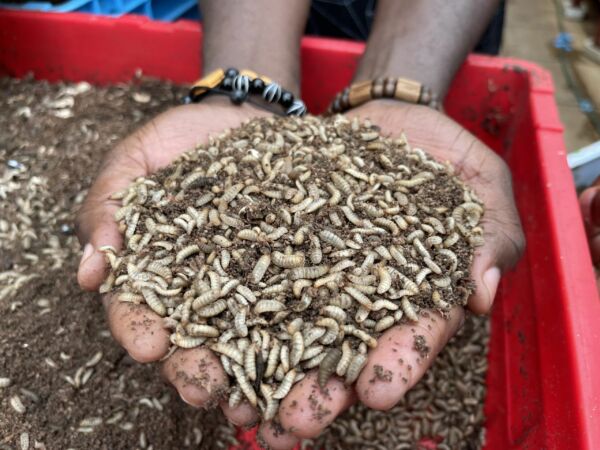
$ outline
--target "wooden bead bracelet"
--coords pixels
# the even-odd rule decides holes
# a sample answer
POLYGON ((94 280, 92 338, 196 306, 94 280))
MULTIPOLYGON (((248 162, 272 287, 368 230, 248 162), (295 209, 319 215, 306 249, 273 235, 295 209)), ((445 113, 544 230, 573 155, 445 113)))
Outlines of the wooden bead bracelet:
POLYGON ((371 100, 385 98, 398 100, 416 104, 422 104, 439 110, 440 105, 438 98, 431 90, 420 83, 416 81, 404 78, 388 78, 377 78, 373 80, 360 81, 349 86, 336 95, 328 110, 329 114, 341 113, 354 107, 359 106, 371 100))
POLYGON ((228 96, 233 103, 238 105, 247 100, 250 94, 260 95, 268 103, 281 105, 284 109, 286 115, 303 116, 306 112, 306 107, 303 101, 295 98, 293 94, 268 78, 249 70, 239 70, 232 68, 226 70, 218 69, 209 73, 193 84, 188 95, 184 100, 184 103, 197 103, 210 94, 219 94, 228 96))

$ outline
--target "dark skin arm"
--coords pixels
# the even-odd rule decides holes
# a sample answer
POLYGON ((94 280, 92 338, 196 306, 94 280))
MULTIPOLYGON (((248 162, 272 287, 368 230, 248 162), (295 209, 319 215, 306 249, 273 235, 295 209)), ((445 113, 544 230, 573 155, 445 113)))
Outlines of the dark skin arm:
MULTIPOLYGON (((85 250, 78 271, 78 282, 86 290, 97 290, 105 276, 106 266, 100 247, 107 244, 120 249, 122 239, 113 217, 119 203, 109 199, 110 195, 129 185, 137 177, 150 175, 199 143, 206 142, 207 138, 225 129, 240 125, 242 121, 268 113, 247 103, 237 108, 225 97, 211 97, 199 104, 180 106, 171 109, 153 119, 124 140, 108 153, 98 174, 78 215, 77 224, 78 237, 85 250)), ((213 0, 202 0, 202 8, 205 20, 204 37, 204 74, 218 67, 247 68, 269 77, 296 94, 299 90, 299 45, 309 6, 308 0, 281 2, 277 0, 255 0, 248 2, 213 0)), ((106 295, 103 300, 113 336, 136 361, 143 362, 157 361, 165 355, 169 346, 168 332, 163 328, 161 318, 143 305, 128 305, 116 301, 112 295, 106 295)), ((177 350, 162 366, 162 372, 175 387, 184 400, 198 408, 214 400, 214 393, 227 386, 228 379, 215 355, 207 349, 177 350), (199 376, 200 361, 205 363, 204 379, 209 380, 205 385, 189 382, 199 376)), ((231 421, 238 424, 246 424, 256 420, 256 412, 245 404, 233 410, 223 404, 223 411, 231 421)))
POLYGON ((381 76, 401 76, 419 81, 432 89, 443 98, 455 74, 467 55, 477 43, 497 8, 498 0, 459 0, 455 1, 433 0, 412 1, 400 0, 379 0, 372 32, 369 38, 366 50, 355 76, 356 80, 372 79, 381 76))

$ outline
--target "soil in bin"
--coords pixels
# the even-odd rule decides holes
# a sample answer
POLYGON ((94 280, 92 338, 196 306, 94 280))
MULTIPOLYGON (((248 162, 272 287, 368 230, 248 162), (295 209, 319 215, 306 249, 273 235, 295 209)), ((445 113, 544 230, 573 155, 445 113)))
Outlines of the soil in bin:
MULTIPOLYGON (((234 429, 218 414, 195 410, 181 402, 174 391, 161 380, 156 365, 140 365, 131 360, 110 337, 98 295, 81 293, 75 280, 80 249, 72 229, 74 210, 80 204, 99 166, 102 155, 120 139, 149 118, 179 101, 186 89, 161 83, 144 81, 127 86, 92 88, 85 84, 70 85, 0 79, 0 213, 0 379, 10 379, 10 385, 0 388, 0 448, 20 448, 24 440, 30 439, 30 448, 155 448, 217 448, 217 443, 234 444, 234 429)), ((468 333, 462 333, 443 353, 425 379, 391 413, 379 413, 355 406, 314 443, 329 448, 383 448, 392 443, 415 444, 427 437, 433 442, 455 443, 451 448, 476 448, 481 445, 487 344, 487 320, 468 318, 468 333), (400 438, 395 427, 402 424, 400 438)), ((426 359, 428 350, 416 341, 415 345, 426 359)), ((383 370, 377 377, 387 378, 383 370)))

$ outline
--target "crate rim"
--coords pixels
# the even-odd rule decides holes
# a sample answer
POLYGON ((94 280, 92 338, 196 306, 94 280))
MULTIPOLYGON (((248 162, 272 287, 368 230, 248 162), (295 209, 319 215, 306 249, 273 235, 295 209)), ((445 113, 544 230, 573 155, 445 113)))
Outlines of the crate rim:
MULTIPOLYGON (((594 449, 600 440, 600 358, 595 350, 600 342, 600 326, 596 323, 600 315, 600 305, 573 183, 567 164, 565 147, 562 138, 562 127, 554 100, 554 90, 551 75, 547 70, 532 62, 511 58, 494 58, 472 54, 468 59, 469 64, 493 69, 522 71, 527 79, 531 93, 529 101, 534 124, 534 136, 537 141, 543 143, 545 150, 541 155, 541 175, 551 179, 547 203, 557 221, 551 224, 551 238, 562 260, 557 269, 557 276, 564 280, 561 295, 572 302, 562 305, 563 318, 569 338, 567 348, 572 363, 570 367, 578 407, 577 418, 581 442, 585 443, 585 448, 594 449), (566 233, 572 233, 569 239, 558 239, 566 233)), ((4 58, 17 56, 28 48, 3 31, 4 25, 18 22, 24 25, 34 23, 57 27, 72 24, 100 24, 107 29, 124 26, 155 31, 164 35, 169 35, 178 43, 176 34, 185 35, 186 39, 200 39, 202 34, 201 28, 197 22, 183 20, 171 23, 157 22, 141 16, 123 16, 119 18, 101 17, 78 13, 55 14, 51 13, 0 9, 0 71, 23 75, 31 62, 24 57, 11 67, 2 62, 4 58)), ((341 50, 351 55, 359 56, 365 47, 363 43, 324 38, 304 37, 303 49, 313 48, 341 50)), ((199 66, 199 56, 192 62, 197 62, 197 69, 179 71, 174 78, 174 82, 191 82, 199 66)), ((98 83, 103 84, 125 80, 133 75, 133 71, 113 72, 111 78, 98 83)), ((168 69, 150 65, 147 75, 167 80, 168 69)), ((86 76, 71 73, 64 78, 69 81, 82 81, 86 76)), ((55 74, 50 73, 41 79, 56 80, 55 74)))

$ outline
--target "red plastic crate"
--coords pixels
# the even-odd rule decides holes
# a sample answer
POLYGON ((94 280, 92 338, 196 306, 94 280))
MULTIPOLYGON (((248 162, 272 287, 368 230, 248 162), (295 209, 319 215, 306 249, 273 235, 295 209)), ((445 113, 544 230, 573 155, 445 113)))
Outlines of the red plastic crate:
MULTIPOLYGON (((600 306, 571 175, 566 163, 562 132, 553 95, 553 86, 549 73, 530 62, 471 55, 458 73, 446 101, 447 112, 499 153, 512 168, 515 191, 528 243, 526 253, 517 268, 503 278, 492 316, 492 336, 489 356, 488 393, 485 409, 487 416, 487 449, 592 449, 600 447, 600 355, 597 350, 600 340, 600 306)), ((51 15, 40 13, 0 11, 0 74, 22 76, 31 70, 40 79, 110 83, 128 81, 139 67, 147 75, 182 82, 192 82, 199 74, 201 29, 194 22, 158 23, 139 17, 124 17, 117 20, 78 14, 51 15)), ((312 112, 321 112, 336 91, 349 81, 363 48, 362 44, 325 39, 305 38, 302 47, 304 96, 312 112)), ((252 433, 240 437, 252 439, 252 433)))

